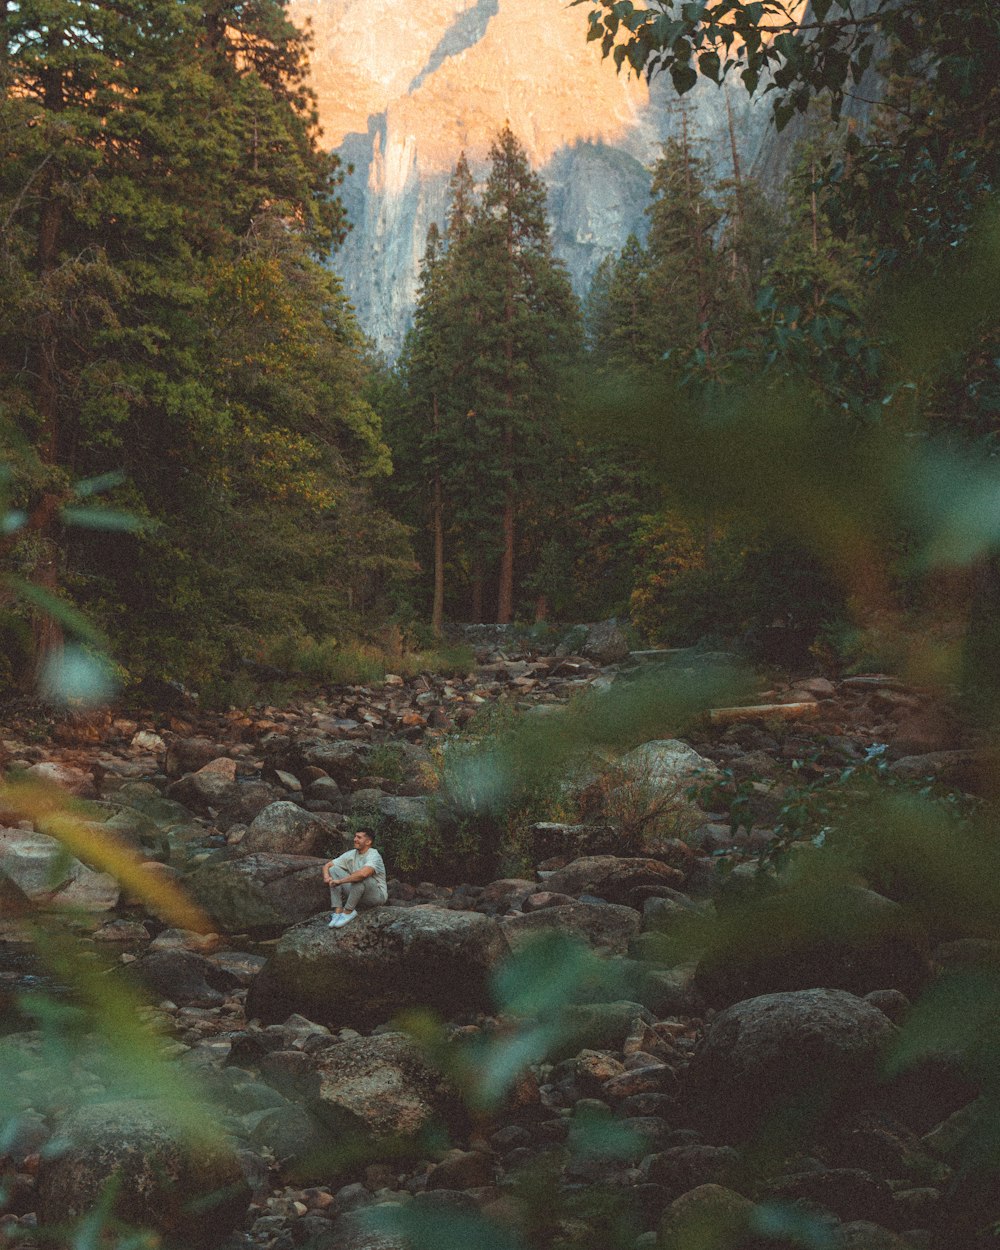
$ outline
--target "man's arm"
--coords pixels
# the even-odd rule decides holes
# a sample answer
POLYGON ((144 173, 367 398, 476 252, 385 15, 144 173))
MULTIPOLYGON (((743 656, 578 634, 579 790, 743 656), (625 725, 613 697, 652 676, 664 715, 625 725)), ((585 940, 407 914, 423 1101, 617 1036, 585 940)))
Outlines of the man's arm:
POLYGON ((364 879, 375 874, 375 869, 370 866, 364 866, 356 871, 332 881, 331 884, 335 885, 353 883, 364 879))
POLYGON ((363 880, 370 876, 375 875, 375 869, 367 865, 351 873, 341 876, 333 877, 330 870, 337 868, 337 859, 328 862, 323 868, 323 881, 329 885, 339 885, 348 884, 363 880))

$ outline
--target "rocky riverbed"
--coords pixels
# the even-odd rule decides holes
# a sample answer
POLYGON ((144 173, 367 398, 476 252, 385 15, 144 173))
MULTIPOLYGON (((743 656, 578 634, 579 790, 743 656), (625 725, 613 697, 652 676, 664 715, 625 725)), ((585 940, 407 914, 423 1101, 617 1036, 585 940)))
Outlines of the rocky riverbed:
POLYGON ((0 812, 0 961, 3 1201, 0 1246, 28 1246, 39 1226, 61 1227, 93 1206, 118 1170, 117 1214, 181 1247, 390 1250, 407 1231, 421 1245, 446 1245, 464 1220, 487 1219, 507 1245, 585 1247, 827 1246, 866 1250, 990 1246, 981 1230, 997 1218, 994 1163, 966 1150, 988 1118, 990 1090, 948 1044, 889 1070, 914 1009, 954 969, 996 966, 1000 946, 979 918, 914 909, 899 882, 852 877, 786 891, 777 851, 789 794, 878 756, 894 779, 933 777, 962 791, 976 788, 979 762, 935 697, 881 675, 782 681, 757 692, 757 703, 805 711, 704 719, 685 741, 656 740, 612 764, 615 787, 595 785, 584 823, 539 822, 519 830, 520 873, 494 880, 425 879, 390 862, 389 904, 331 931, 319 868, 361 822, 375 824, 386 847, 411 848, 435 821, 436 768, 443 739, 499 696, 527 707, 562 704, 576 692, 607 687, 636 665, 606 640, 587 654, 550 656, 481 646, 475 671, 460 680, 427 676, 330 691, 298 706, 207 715, 190 706, 164 714, 70 716, 45 725, 11 715, 2 735, 8 769, 51 781, 85 801, 85 818, 127 843, 195 899, 211 921, 209 934, 170 929, 125 895, 115 880, 69 857, 19 811, 0 812), (99 1039, 83 1037, 52 1066, 50 1016, 40 1029, 23 1007, 39 978, 66 1003, 78 992, 39 961, 21 926, 32 905, 64 910, 104 977, 142 992, 171 1070, 196 1084, 205 1134, 194 1136, 148 1089, 124 1088, 99 1039), (642 823, 621 796, 631 769, 644 802, 671 820, 642 823), (579 975, 563 977, 570 947, 531 946, 538 938, 579 943, 579 975), (517 981, 497 998, 497 969, 522 967, 517 981))

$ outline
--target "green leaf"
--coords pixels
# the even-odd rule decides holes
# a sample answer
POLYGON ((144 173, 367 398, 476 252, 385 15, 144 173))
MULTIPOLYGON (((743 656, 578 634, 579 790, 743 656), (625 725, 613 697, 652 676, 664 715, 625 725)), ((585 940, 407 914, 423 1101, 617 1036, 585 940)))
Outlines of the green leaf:
POLYGON ((610 1113, 586 1109, 572 1117, 569 1128, 568 1147, 574 1156, 593 1159, 624 1160, 635 1158, 643 1152, 643 1137, 625 1124, 611 1117, 610 1113))
POLYGON ((809 1250, 833 1250, 839 1243, 828 1221, 810 1211, 791 1206, 769 1204, 756 1207, 750 1217, 750 1227, 753 1232, 809 1250))
POLYGON ((60 513, 65 524, 85 528, 123 532, 139 532, 151 528, 151 523, 148 519, 138 517, 133 514, 108 509, 90 508, 66 508, 60 513))
POLYGON ((698 60, 700 70, 703 75, 715 82, 719 81, 721 65, 720 59, 717 53, 713 51, 708 51, 699 55, 698 60))
POLYGON ((480 1250, 521 1250, 521 1242, 510 1230, 500 1227, 480 1214, 453 1213, 441 1211, 414 1210, 409 1207, 389 1203, 365 1212, 362 1218, 367 1228, 386 1237, 403 1239, 410 1250, 468 1250, 473 1246, 480 1250))
POLYGON ((58 703, 76 703, 88 705, 98 705, 108 702, 117 691, 117 683, 110 665, 104 659, 83 647, 68 645, 58 651, 54 651, 46 659, 39 678, 40 693, 48 700, 58 703))
POLYGON ((33 604, 52 617, 68 630, 80 638, 102 649, 106 649, 106 640, 102 632, 74 607, 54 594, 22 578, 10 577, 8 582, 19 596, 33 604))
POLYGON ((125 474, 121 471, 115 470, 79 482, 73 488, 73 494, 79 498, 86 498, 113 488, 122 484, 125 480, 125 474))
POLYGON ((697 72, 689 65, 674 63, 670 68, 671 79, 678 94, 684 94, 693 88, 697 82, 697 72))

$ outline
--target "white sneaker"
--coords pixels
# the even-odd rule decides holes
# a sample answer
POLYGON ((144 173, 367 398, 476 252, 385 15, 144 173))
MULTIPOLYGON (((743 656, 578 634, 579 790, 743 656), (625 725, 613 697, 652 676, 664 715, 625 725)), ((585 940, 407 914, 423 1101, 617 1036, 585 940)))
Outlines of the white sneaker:
POLYGON ((354 919, 358 913, 355 912, 345 912, 339 917, 341 926, 345 925, 354 919))
POLYGON ((328 925, 329 928, 340 927, 345 922, 344 913, 333 914, 328 925))

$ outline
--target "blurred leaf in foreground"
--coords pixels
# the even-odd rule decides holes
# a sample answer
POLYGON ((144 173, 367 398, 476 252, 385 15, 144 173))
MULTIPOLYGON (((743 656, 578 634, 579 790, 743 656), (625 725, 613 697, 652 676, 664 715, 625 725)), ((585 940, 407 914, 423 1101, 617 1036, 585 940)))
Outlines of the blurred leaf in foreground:
POLYGON ((13 780, 0 784, 0 803, 31 820, 39 831, 56 839, 72 854, 94 868, 112 875, 128 893, 144 903, 155 915, 178 928, 207 932, 212 928, 209 921, 172 881, 139 855, 105 831, 85 822, 69 804, 65 792, 56 786, 36 781, 13 780))
POLYGON ((51 703, 91 706, 107 703, 117 692, 118 684, 113 669, 101 655, 81 646, 69 644, 49 653, 44 660, 39 674, 38 685, 41 696, 51 703))

